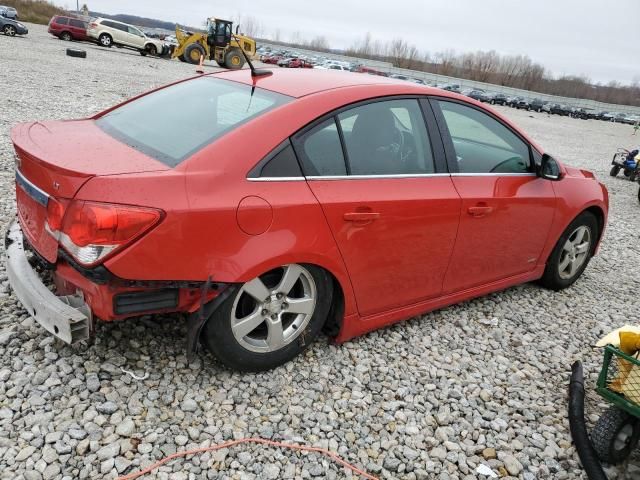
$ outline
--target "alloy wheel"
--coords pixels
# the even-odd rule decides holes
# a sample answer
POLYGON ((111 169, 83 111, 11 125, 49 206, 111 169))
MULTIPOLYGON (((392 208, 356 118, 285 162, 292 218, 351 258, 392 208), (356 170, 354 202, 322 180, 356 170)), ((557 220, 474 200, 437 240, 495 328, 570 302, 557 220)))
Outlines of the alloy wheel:
POLYGON ((11 25, 7 25, 4 30, 4 33, 9 36, 15 36, 16 34, 16 28, 11 25))
POLYGON ((591 248, 591 234, 590 229, 586 226, 582 225, 575 229, 568 237, 563 247, 558 265, 558 272, 561 279, 570 279, 578 272, 587 259, 591 248))
POLYGON ((250 351, 264 353, 277 351, 298 338, 310 321, 315 310, 317 299, 317 291, 314 279, 307 269, 297 264, 289 264, 245 283, 237 294, 231 312, 231 329, 235 338, 241 346, 250 351))

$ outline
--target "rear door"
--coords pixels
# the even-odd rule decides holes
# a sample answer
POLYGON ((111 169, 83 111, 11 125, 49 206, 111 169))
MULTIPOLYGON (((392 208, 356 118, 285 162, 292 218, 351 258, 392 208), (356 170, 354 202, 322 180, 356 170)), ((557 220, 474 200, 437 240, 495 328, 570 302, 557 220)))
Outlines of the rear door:
POLYGON ((76 19, 69 19, 69 24, 70 30, 74 38, 75 39, 82 40, 86 39, 86 23, 80 20, 76 19))
POLYGON ((365 316, 416 303, 440 295, 444 276, 451 256, 459 221, 461 201, 446 170, 443 146, 438 135, 429 135, 426 121, 434 132, 437 128, 428 103, 422 105, 418 99, 392 97, 347 108, 323 119, 294 137, 293 142, 309 185, 321 205, 349 272, 360 314, 365 316))
POLYGON ((507 125, 484 110, 466 103, 454 101, 434 100, 432 104, 442 132, 453 182, 462 199, 461 219, 454 251, 444 284, 444 293, 452 293, 532 271, 539 262, 555 212, 556 200, 551 182, 536 176, 531 146, 507 125))

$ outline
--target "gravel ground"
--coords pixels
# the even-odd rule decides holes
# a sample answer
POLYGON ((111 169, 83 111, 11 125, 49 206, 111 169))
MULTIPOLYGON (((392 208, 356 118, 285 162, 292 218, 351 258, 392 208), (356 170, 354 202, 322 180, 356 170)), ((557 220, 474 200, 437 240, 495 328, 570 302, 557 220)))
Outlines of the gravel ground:
MULTIPOLYGON (((566 391, 570 362, 584 359, 590 387, 595 381, 602 353, 590 347, 602 333, 638 318, 636 294, 640 208, 636 199, 637 185, 609 177, 607 160, 618 146, 633 145, 630 126, 547 116, 504 108, 505 112, 559 159, 592 170, 608 184, 611 197, 610 223, 600 252, 574 287, 556 294, 528 284, 417 318, 337 346, 319 340, 305 355, 272 372, 242 375, 223 370, 206 352, 190 365, 183 354, 184 323, 179 316, 156 317, 101 326, 92 346, 64 347, 35 324, 8 291, 4 265, 0 265, 0 479, 109 478, 136 470, 174 452, 247 436, 296 441, 329 449, 380 478, 436 479, 473 479, 478 464, 485 463, 502 476, 527 479, 586 479, 571 443, 566 416, 566 391), (149 377, 139 382, 121 371, 121 367, 149 377)), ((10 127, 21 120, 81 118, 147 89, 194 73, 194 66, 141 56, 136 53, 87 45, 87 60, 65 57, 65 43, 48 36, 44 27, 31 25, 27 38, 0 37, 0 91, 3 97, 0 113, 0 228, 4 230, 14 213, 13 154, 8 135, 10 127)), ((172 479, 221 478, 352 478, 348 472, 320 456, 265 447, 243 446, 171 462, 145 478, 172 479)), ((590 422, 594 421, 604 404, 590 394, 590 422)), ((623 478, 622 470, 610 469, 611 478, 623 478)))

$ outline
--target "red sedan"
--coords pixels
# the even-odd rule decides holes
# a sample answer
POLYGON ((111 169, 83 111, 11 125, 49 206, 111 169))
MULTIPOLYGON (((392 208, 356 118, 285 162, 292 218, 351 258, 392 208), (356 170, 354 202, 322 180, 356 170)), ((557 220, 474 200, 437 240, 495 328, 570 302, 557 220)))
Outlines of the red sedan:
POLYGON ((85 339, 93 332, 95 320, 110 321, 160 312, 188 312, 188 352, 201 340, 225 365, 242 370, 261 370, 275 367, 305 350, 322 329, 338 342, 419 314, 535 279, 550 289, 563 289, 577 280, 596 251, 607 221, 608 193, 592 173, 560 164, 504 117, 474 100, 449 92, 376 76, 304 69, 275 71, 270 76, 252 77, 248 70, 203 75, 163 87, 84 120, 37 122, 16 126, 11 133, 17 155, 16 184, 18 218, 6 235, 9 282, 24 307, 46 330, 70 343, 85 339), (44 284, 35 270, 50 270, 56 285, 55 296, 44 284))

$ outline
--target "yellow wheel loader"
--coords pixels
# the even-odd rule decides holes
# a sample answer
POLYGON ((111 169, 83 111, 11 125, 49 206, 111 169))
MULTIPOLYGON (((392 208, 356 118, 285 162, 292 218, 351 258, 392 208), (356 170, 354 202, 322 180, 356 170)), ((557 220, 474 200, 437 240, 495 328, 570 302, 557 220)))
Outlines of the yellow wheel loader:
POLYGON ((245 63, 245 59, 240 49, 244 50, 245 54, 250 58, 256 54, 256 43, 254 39, 237 33, 233 33, 233 22, 209 17, 207 21, 207 33, 197 33, 187 32, 176 25, 176 37, 178 45, 172 53, 172 58, 177 58, 181 61, 194 64, 198 64, 202 55, 206 59, 215 60, 220 67, 231 69, 241 69, 245 63))

